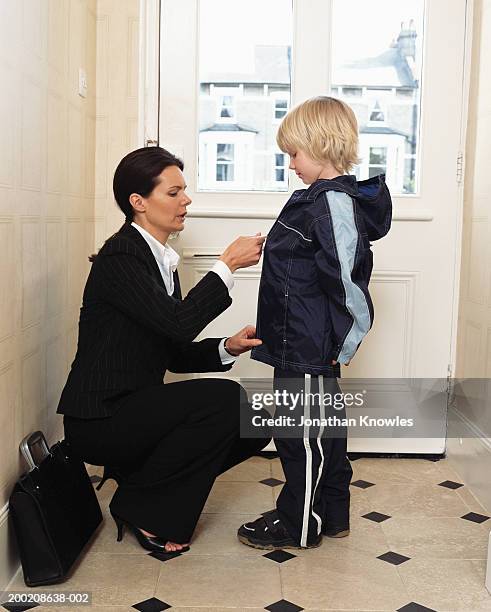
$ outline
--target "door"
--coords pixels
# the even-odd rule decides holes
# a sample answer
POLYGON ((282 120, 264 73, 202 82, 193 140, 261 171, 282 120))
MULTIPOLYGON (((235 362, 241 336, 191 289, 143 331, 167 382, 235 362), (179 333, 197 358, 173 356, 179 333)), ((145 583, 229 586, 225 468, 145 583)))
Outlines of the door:
MULTIPOLYGON (((390 235, 373 244, 374 269, 370 286, 375 309, 374 325, 349 366, 343 368, 342 378, 396 379, 446 379, 454 361, 462 188, 457 171, 461 152, 466 9, 466 0, 308 0, 248 0, 161 0, 160 45, 160 102, 159 143, 184 159, 188 192, 192 198, 186 228, 172 244, 182 255, 181 272, 184 290, 188 289, 208 270, 225 246, 239 234, 266 233, 291 191, 305 186, 287 172, 288 159, 275 145, 276 128, 289 107, 315 95, 335 95, 350 104, 359 119, 361 163, 353 171, 361 179, 384 172, 393 196, 394 217, 390 235)), ((202 336, 229 335, 254 320, 260 266, 236 272, 232 306, 203 332, 202 336)), ((354 439, 350 439, 350 451, 443 452, 445 439, 354 439)), ((271 368, 242 356, 229 375, 238 379, 271 377, 271 368)))

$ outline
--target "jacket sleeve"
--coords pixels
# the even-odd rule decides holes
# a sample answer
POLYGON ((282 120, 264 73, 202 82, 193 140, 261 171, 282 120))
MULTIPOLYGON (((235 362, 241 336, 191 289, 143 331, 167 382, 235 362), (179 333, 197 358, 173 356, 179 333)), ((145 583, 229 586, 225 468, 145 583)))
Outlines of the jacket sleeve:
POLYGON ((134 254, 118 252, 110 255, 99 255, 94 263, 99 277, 99 294, 112 305, 134 320, 140 323, 160 336, 179 341, 192 341, 203 329, 232 303, 226 286, 217 274, 209 272, 192 288, 184 299, 180 300, 168 295, 163 284, 159 284, 149 270, 145 262, 134 254))
POLYGON ((373 308, 367 285, 363 278, 355 278, 353 271, 357 248, 363 248, 363 243, 355 220, 353 200, 345 193, 331 191, 322 195, 325 199, 326 214, 317 219, 312 226, 312 235, 315 251, 315 258, 320 284, 327 297, 332 326, 334 347, 332 358, 344 365, 351 360, 363 339, 371 327, 373 320, 373 308))
POLYGON ((175 373, 206 372, 224 372, 232 369, 233 363, 224 365, 220 358, 218 346, 222 338, 207 338, 198 342, 193 342, 173 340, 170 350, 170 361, 167 367, 168 370, 175 373))

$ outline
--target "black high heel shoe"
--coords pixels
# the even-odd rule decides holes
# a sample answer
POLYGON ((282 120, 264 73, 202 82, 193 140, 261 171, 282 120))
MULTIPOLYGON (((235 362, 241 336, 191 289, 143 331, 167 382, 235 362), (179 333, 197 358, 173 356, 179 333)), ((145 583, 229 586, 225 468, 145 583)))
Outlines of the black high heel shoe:
POLYGON ((113 518, 116 524, 118 532, 117 537, 118 542, 122 541, 124 529, 125 525, 133 533, 142 547, 153 552, 159 552, 167 554, 174 552, 180 553, 189 551, 190 547, 185 545, 182 549, 175 551, 167 551, 165 548, 167 541, 157 536, 146 536, 141 530, 110 511, 113 518))
POLYGON ((122 474, 118 468, 113 466, 104 466, 102 478, 100 482, 96 488, 97 491, 101 489, 104 484, 108 479, 112 479, 116 481, 119 486, 124 478, 122 474))

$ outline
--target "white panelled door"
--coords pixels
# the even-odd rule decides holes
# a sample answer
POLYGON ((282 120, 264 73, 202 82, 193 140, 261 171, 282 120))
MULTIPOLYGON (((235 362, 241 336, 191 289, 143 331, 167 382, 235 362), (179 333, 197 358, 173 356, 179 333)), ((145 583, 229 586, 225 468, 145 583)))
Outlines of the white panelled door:
MULTIPOLYGON (((360 179, 385 171, 393 195, 394 219, 389 236, 373 244, 374 269, 370 286, 375 310, 374 325, 349 367, 343 367, 342 377, 399 378, 446 378, 455 361, 462 186, 456 173, 461 150, 466 98, 465 75, 466 0, 342 0, 248 0, 161 0, 160 47, 160 144, 183 158, 189 195, 192 199, 185 229, 172 245, 184 256, 180 269, 184 292, 191 287, 238 234, 266 233, 290 192, 304 186, 285 169, 289 160, 282 158, 274 140, 277 127, 288 108, 314 95, 333 95, 349 103, 357 114, 360 130, 360 164, 354 171, 360 179)), ((260 267, 238 272, 231 307, 203 332, 202 336, 232 334, 247 323, 254 323, 260 267)), ((349 449, 409 452, 441 452, 444 442, 381 440, 351 440, 349 449)), ((271 376, 271 368, 242 356, 229 375, 239 378, 271 376)))

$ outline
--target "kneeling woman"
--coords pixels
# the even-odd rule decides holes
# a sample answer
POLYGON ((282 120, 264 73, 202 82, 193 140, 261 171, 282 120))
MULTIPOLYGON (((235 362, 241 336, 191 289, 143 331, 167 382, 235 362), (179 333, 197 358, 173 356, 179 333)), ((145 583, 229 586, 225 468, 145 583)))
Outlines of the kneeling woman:
POLYGON ((160 551, 185 551, 216 476, 249 457, 267 444, 267 439, 240 439, 239 409, 247 404, 247 398, 241 386, 231 380, 211 378, 163 384, 164 372, 209 372, 230 370, 236 356, 259 344, 254 328, 249 326, 229 338, 208 338, 199 342, 192 341, 205 327, 231 304, 229 292, 233 284, 232 274, 236 269, 253 265, 259 261, 264 237, 240 237, 228 247, 212 269, 182 299, 176 267, 180 256, 166 244, 170 234, 183 229, 187 206, 192 202, 185 191, 182 162, 164 149, 154 147, 135 150, 122 159, 116 170, 113 184, 115 199, 127 219, 121 229, 107 240, 93 261, 83 295, 77 352, 59 403, 58 412, 64 414, 65 437, 85 462, 112 467, 112 474, 120 483, 110 503, 110 511, 118 526, 118 540, 122 537, 123 526, 128 527, 146 549, 160 551))

